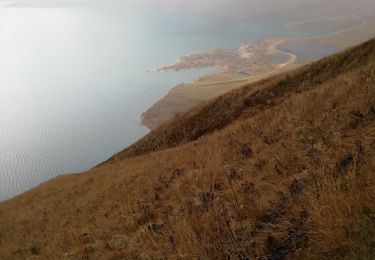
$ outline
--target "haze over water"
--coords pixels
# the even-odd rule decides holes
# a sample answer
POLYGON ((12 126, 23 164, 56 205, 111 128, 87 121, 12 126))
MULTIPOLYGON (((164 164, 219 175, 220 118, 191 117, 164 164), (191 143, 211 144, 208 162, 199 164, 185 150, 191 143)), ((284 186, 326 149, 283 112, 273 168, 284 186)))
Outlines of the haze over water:
MULTIPOLYGON (((270 36, 302 36, 304 32, 287 30, 277 18, 253 16, 238 18, 207 13, 172 12, 159 9, 131 9, 123 7, 100 7, 89 6, 49 8, 21 6, 5 7, 3 1, 0 10, 0 200, 10 198, 60 174, 82 171, 94 166, 135 141, 148 132, 139 123, 140 115, 155 102, 167 93, 169 89, 183 81, 189 81, 201 75, 208 74, 208 70, 189 70, 176 73, 154 74, 146 71, 174 62, 180 56, 217 47, 223 47, 234 50, 243 42, 251 40, 261 40, 270 36)), ((323 32, 308 32, 317 35, 323 32)))

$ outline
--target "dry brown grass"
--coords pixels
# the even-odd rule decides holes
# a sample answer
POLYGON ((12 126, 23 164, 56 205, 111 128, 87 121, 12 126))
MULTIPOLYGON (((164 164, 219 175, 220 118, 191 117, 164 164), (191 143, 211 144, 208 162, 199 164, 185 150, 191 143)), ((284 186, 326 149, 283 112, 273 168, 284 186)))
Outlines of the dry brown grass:
POLYGON ((30 256, 46 259, 138 259, 336 259, 373 259, 375 255, 375 74, 375 40, 355 48, 292 72, 232 92, 191 111, 169 122, 111 160, 83 174, 62 176, 14 199, 0 204, 0 258, 5 259, 24 259, 30 256), (127 235, 127 245, 117 250, 110 246, 111 238, 117 234, 127 235))
POLYGON ((202 136, 206 135, 223 128, 237 120, 249 117, 279 103, 286 96, 305 91, 335 79, 336 77, 366 64, 375 57, 374 48, 374 41, 372 40, 354 48, 303 67, 294 71, 281 74, 240 88, 213 100, 202 104, 182 115, 163 124, 163 125, 146 136, 133 145, 108 160, 111 161, 116 161, 129 157, 145 154, 154 151, 174 147, 180 144, 196 140, 202 136))

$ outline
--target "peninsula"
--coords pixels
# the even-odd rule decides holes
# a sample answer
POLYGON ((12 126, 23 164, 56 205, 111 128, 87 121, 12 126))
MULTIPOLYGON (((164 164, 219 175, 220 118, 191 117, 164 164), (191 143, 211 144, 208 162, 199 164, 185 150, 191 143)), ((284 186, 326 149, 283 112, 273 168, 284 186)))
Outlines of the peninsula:
POLYGON ((177 71, 185 69, 211 67, 217 69, 219 72, 199 78, 193 82, 180 84, 174 88, 164 97, 147 110, 141 117, 141 123, 150 129, 154 129, 164 122, 202 102, 221 95, 240 86, 260 80, 276 74, 280 72, 296 68, 311 60, 301 63, 296 55, 291 51, 284 50, 291 43, 299 45, 312 43, 316 43, 335 46, 340 49, 343 49, 366 40, 370 37, 375 34, 375 15, 361 14, 356 13, 346 19, 331 19, 295 22, 292 26, 298 26, 302 27, 314 24, 318 26, 325 22, 337 23, 338 29, 334 32, 322 35, 310 37, 284 38, 269 38, 259 42, 253 42, 243 43, 238 50, 233 52, 222 48, 210 50, 200 53, 183 56, 174 64, 152 70, 159 73, 171 71, 177 71))

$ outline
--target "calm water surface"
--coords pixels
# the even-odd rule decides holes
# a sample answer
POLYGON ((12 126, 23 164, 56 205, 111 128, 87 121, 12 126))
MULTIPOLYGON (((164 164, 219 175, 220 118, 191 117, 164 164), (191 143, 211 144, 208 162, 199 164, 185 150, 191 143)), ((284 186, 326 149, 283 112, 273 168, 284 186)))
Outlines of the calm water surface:
POLYGON ((281 49, 287 52, 292 52, 298 56, 298 62, 301 63, 305 63, 313 61, 311 60, 316 60, 325 56, 335 53, 339 51, 336 47, 322 44, 322 43, 315 41, 289 41, 281 46, 281 49))
POLYGON ((237 49, 241 42, 279 35, 303 35, 303 32, 289 32, 281 26, 281 22, 274 19, 254 17, 236 19, 217 15, 180 13, 168 13, 161 10, 131 10, 123 8, 98 8, 92 7, 50 8, 4 7, 0 8, 0 200, 10 198, 60 174, 86 170, 126 147, 148 132, 139 123, 139 116, 175 85, 207 73, 207 70, 191 70, 174 73, 156 74, 145 72, 156 67, 172 63, 180 56, 216 47, 237 49))

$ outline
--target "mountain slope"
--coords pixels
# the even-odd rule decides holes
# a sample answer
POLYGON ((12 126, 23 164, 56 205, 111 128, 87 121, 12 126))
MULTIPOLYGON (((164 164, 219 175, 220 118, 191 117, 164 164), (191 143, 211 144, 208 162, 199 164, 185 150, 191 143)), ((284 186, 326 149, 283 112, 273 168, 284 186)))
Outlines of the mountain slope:
POLYGON ((42 259, 215 259, 295 259, 348 258, 371 259, 375 254, 375 39, 359 46, 291 72, 244 87, 204 104, 166 123, 135 144, 94 169, 82 174, 61 176, 9 201, 0 204, 0 259, 24 259, 29 256, 42 259))
POLYGON ((342 74, 357 68, 373 59, 375 55, 373 51, 373 41, 370 41, 344 52, 311 64, 305 66, 301 69, 275 76, 257 83, 248 85, 238 90, 229 93, 211 101, 171 120, 160 127, 133 145, 111 158, 109 161, 143 154, 153 151, 167 148, 174 147, 180 144, 195 140, 204 135, 223 128, 234 121, 241 118, 248 117, 249 113, 253 113, 278 104, 279 100, 288 95, 308 90, 333 79, 342 74))

